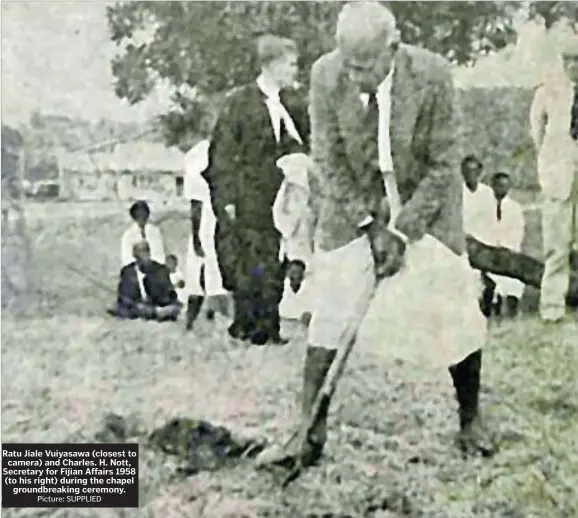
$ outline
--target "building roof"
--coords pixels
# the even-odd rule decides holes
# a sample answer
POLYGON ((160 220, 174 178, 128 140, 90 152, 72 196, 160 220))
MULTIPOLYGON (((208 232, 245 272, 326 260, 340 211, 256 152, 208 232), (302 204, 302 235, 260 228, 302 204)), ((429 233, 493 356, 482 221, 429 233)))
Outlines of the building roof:
POLYGON ((183 169, 184 157, 183 153, 174 148, 167 148, 164 144, 145 142, 130 142, 116 145, 112 151, 102 151, 93 153, 82 151, 72 153, 61 150, 59 158, 60 168, 87 173, 106 170, 121 171, 127 170, 132 171, 170 172, 175 174, 183 169))

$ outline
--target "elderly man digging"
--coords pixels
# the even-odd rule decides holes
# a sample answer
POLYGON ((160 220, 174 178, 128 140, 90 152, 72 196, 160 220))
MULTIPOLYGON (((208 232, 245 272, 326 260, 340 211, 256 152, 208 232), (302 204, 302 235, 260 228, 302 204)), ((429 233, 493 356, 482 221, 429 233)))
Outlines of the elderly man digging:
POLYGON ((307 426, 318 395, 337 354, 354 343, 370 305, 376 308, 381 332, 372 334, 373 341, 383 342, 383 349, 423 351, 423 362, 432 360, 450 367, 459 406, 459 444, 464 452, 490 454, 496 448, 480 417, 478 404, 485 321, 477 306, 476 280, 465 254, 462 206, 462 187, 456 145, 458 131, 453 84, 449 66, 441 57, 419 48, 400 43, 393 13, 376 2, 353 2, 342 8, 337 25, 337 49, 321 57, 312 67, 310 99, 312 154, 319 177, 317 197, 320 213, 316 224, 312 312, 304 370, 300 432, 284 446, 272 446, 256 459, 259 466, 298 461, 306 467, 320 459, 326 440, 327 404, 319 412, 313 426, 307 426))

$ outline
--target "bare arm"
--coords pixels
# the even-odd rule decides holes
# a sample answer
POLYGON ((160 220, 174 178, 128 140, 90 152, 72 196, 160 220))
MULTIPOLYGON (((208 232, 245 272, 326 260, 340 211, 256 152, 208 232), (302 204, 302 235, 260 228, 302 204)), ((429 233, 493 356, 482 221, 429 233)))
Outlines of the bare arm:
POLYGON ((547 113, 545 107, 545 92, 544 87, 539 87, 536 92, 533 99, 530 110, 530 115, 529 119, 530 125, 530 134, 536 150, 539 151, 541 147, 543 139, 548 118, 547 117, 547 113))

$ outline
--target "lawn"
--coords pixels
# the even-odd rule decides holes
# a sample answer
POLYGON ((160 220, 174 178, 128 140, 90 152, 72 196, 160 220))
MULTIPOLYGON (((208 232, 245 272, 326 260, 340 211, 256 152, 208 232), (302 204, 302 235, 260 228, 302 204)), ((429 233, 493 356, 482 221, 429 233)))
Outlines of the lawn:
MULTIPOLYGON (((4 510, 5 517, 106 518, 152 517, 159 518, 325 517, 524 518, 575 518, 578 514, 578 441, 577 320, 549 330, 531 314, 514 321, 492 324, 485 359, 483 400, 489 421, 504 438, 500 454, 491 460, 461 460, 455 451, 451 440, 457 424, 452 390, 445 372, 416 375, 405 366, 357 352, 353 354, 331 410, 329 440, 325 460, 282 492, 274 475, 256 471, 248 464, 181 480, 174 479, 175 460, 146 448, 143 433, 134 432, 141 444, 140 509, 54 509, 4 510)), ((115 288, 120 238, 127 217, 107 214, 103 217, 31 221, 31 237, 35 240, 34 277, 43 294, 43 303, 21 315, 2 314, 2 440, 26 442, 93 442, 105 414, 112 412, 128 417, 148 432, 176 415, 209 420, 246 436, 283 437, 296 414, 306 332, 296 324, 284 323, 285 333, 294 337, 288 346, 265 348, 234 347, 225 338, 226 321, 203 322, 192 332, 185 335, 183 326, 114 321, 102 314, 113 295, 68 270, 67 263, 85 269, 85 275, 115 288)), ((171 249, 182 255, 188 222, 174 213, 161 224, 171 249)))

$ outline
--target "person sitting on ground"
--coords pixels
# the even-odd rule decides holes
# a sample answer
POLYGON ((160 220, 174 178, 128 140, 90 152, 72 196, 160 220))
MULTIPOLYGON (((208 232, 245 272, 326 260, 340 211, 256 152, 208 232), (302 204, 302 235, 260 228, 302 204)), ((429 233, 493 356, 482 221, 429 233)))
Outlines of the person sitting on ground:
POLYGON ((133 223, 124 233, 121 240, 121 266, 125 266, 133 262, 133 246, 145 239, 149 243, 151 252, 151 258, 155 261, 162 264, 165 260, 165 256, 163 240, 160 229, 155 225, 149 222, 151 213, 149 206, 145 200, 140 200, 133 203, 129 209, 129 213, 133 223))
POLYGON ((273 209, 274 221, 277 229, 282 234, 281 245, 281 255, 286 265, 286 276, 283 297, 279 307, 281 317, 289 319, 299 319, 307 326, 311 318, 310 307, 310 296, 311 272, 313 215, 310 205, 309 173, 314 165, 308 156, 302 153, 293 153, 278 159, 277 164, 283 171, 285 178, 277 195, 273 209))
POLYGON ((134 261, 121 269, 117 292, 117 300, 116 307, 108 312, 114 316, 125 319, 139 319, 163 321, 174 321, 178 318, 182 305, 178 300, 176 292, 171 282, 169 269, 165 265, 152 260, 150 246, 147 241, 141 241, 133 246, 133 253, 134 261))
POLYGON ((177 294, 179 301, 184 304, 187 302, 187 297, 185 291, 185 282, 184 277, 182 273, 179 268, 178 257, 174 254, 167 254, 165 261, 165 266, 169 269, 171 282, 177 294))

